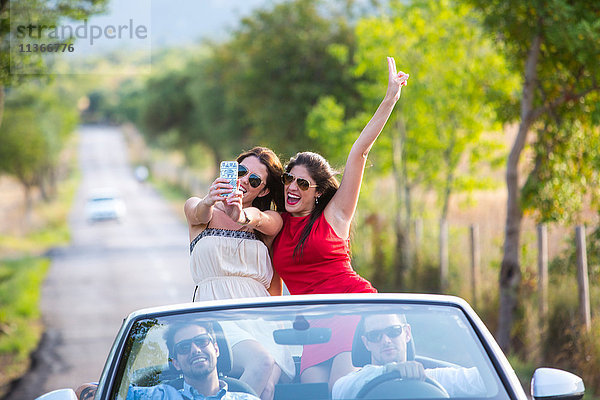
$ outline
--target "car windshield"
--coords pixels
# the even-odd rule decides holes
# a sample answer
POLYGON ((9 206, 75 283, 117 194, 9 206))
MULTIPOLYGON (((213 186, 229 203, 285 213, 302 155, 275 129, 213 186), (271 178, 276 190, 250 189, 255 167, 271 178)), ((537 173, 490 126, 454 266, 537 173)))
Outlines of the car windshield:
POLYGON ((108 202, 115 201, 115 198, 113 197, 96 197, 98 198, 94 198, 90 199, 90 201, 95 203, 108 202))
MULTIPOLYGON (((391 378, 372 385, 372 393, 349 392, 352 398, 482 398, 505 399, 509 398, 485 349, 468 319, 460 308, 444 305, 406 304, 351 304, 333 304, 272 306, 240 309, 197 311, 137 320, 129 331, 111 398, 125 400, 132 387, 150 387, 162 384, 182 387, 181 372, 169 360, 178 352, 190 351, 192 341, 199 348, 208 344, 195 338, 177 344, 178 348, 170 353, 167 344, 169 327, 188 325, 210 326, 211 334, 220 350, 216 367, 221 379, 227 381, 231 392, 239 390, 235 383, 240 375, 231 372, 231 347, 242 340, 256 340, 271 352, 288 357, 289 364, 282 362, 283 377, 275 389, 275 399, 331 399, 332 394, 326 383, 308 385, 300 383, 299 376, 304 357, 316 358, 340 345, 341 335, 351 336, 353 369, 378 369, 374 357, 365 346, 370 340, 379 345, 406 334, 409 338, 406 348, 406 360, 419 362, 423 365, 428 377, 432 377, 435 385, 430 380, 409 382, 391 378), (367 326, 389 317, 398 322, 396 332, 381 323, 377 329, 367 330, 367 326), (435 388, 438 384, 445 389, 435 388)), ((368 382, 360 382, 361 389, 368 382)), ((347 383, 353 380, 352 376, 348 376, 347 383)), ((334 399, 337 390, 334 384, 334 399)))

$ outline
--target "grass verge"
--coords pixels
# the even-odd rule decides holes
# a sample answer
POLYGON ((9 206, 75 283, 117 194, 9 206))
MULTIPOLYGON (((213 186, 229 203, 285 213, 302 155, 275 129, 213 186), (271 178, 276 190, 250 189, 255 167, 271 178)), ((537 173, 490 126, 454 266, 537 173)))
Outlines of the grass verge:
POLYGON ((43 331, 39 306, 40 290, 51 260, 41 257, 24 257, 16 260, 6 260, 0 261, 0 397, 4 395, 11 381, 23 375, 29 369, 29 355, 37 347, 43 331))
POLYGON ((30 366, 30 354, 37 348, 44 329, 41 319, 40 304, 41 288, 50 265, 50 259, 43 255, 50 248, 67 244, 71 238, 67 222, 67 218, 80 178, 79 174, 75 173, 70 177, 59 184, 56 197, 51 202, 38 204, 34 211, 40 227, 23 236, 0 235, 0 398, 5 396, 11 382, 25 374, 30 366))

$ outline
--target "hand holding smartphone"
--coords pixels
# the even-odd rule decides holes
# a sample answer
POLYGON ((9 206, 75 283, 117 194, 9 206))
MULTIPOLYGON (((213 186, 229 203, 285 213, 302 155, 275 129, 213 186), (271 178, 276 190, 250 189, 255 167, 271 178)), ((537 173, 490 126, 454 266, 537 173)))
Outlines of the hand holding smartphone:
POLYGON ((238 161, 222 161, 220 164, 220 177, 228 180, 230 185, 234 188, 231 193, 225 194, 221 194, 221 196, 226 197, 230 196, 236 193, 238 187, 237 183, 238 177, 238 161))

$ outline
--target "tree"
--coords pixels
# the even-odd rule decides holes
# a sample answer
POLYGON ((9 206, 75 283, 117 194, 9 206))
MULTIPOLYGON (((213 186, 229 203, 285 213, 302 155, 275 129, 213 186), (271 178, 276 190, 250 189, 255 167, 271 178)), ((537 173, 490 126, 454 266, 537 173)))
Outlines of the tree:
POLYGON ((23 186, 25 190, 26 215, 29 216, 32 207, 31 190, 34 186, 40 187, 43 198, 47 199, 54 188, 56 168, 58 164, 60 152, 68 135, 72 132, 77 122, 77 115, 74 102, 68 101, 68 94, 62 93, 61 100, 57 100, 62 89, 58 86, 43 86, 28 82, 17 91, 11 92, 7 98, 4 122, 0 129, 0 171, 15 176, 23 186))
POLYGON ((522 189, 522 203, 524 210, 534 213, 539 223, 556 222, 574 224, 582 224, 588 222, 586 216, 588 210, 600 210, 600 127, 589 126, 589 113, 576 120, 563 120, 559 127, 554 124, 543 124, 536 133, 540 139, 531 145, 534 156, 534 165, 522 189))
POLYGON ((36 79, 45 74, 46 69, 41 53, 22 53, 18 51, 17 23, 22 23, 34 25, 56 26, 64 18, 75 20, 82 20, 94 14, 104 11, 107 0, 62 0, 58 1, 40 0, 0 0, 0 124, 1 126, 4 109, 5 88, 18 85, 32 78, 36 79), (19 68, 34 67, 36 74, 28 75, 18 73, 19 68))
POLYGON ((545 143, 547 135, 528 138, 531 130, 545 131, 544 125, 562 127, 565 120, 575 121, 583 114, 590 113, 592 125, 598 125, 600 118, 597 96, 600 86, 600 3, 586 0, 533 0, 526 2, 515 0, 471 0, 482 13, 485 25, 492 33, 501 49, 512 62, 514 69, 522 75, 521 95, 517 103, 506 104, 506 119, 519 121, 518 132, 507 160, 506 179, 508 193, 504 248, 500 277, 500 306, 497 339, 504 352, 510 351, 511 333, 515 311, 518 307, 521 278, 520 253, 520 234, 523 215, 520 180, 521 155, 528 141, 545 143))
POLYGON ((190 133, 190 141, 200 141, 213 151, 216 171, 220 163, 226 157, 239 153, 242 148, 252 147, 255 143, 249 143, 249 128, 244 122, 244 114, 235 96, 238 72, 230 66, 235 64, 236 53, 231 54, 229 46, 223 46, 211 45, 212 51, 209 57, 202 58, 199 62, 192 63, 188 68, 190 72, 191 80, 187 90, 194 111, 191 117, 194 129, 190 133))
POLYGON ((187 89, 192 79, 187 70, 169 70, 151 78, 146 82, 145 89, 142 94, 144 98, 140 112, 140 123, 147 138, 153 143, 160 139, 164 145, 166 136, 170 136, 171 144, 184 150, 189 143, 189 137, 188 133, 194 129, 192 118, 195 111, 191 99, 188 94, 187 89))
MULTIPOLYGON (((141 95, 144 99, 139 106, 139 122, 147 138, 156 143, 167 144, 181 150, 189 162, 195 154, 193 150, 197 144, 202 144, 212 151, 218 171, 219 162, 239 152, 240 148, 246 145, 247 129, 243 123, 243 113, 234 97, 237 80, 237 72, 231 66, 236 57, 229 52, 229 47, 212 44, 205 47, 199 57, 188 61, 187 65, 180 68, 170 69, 149 79, 142 90, 141 95)), ((140 93, 133 90, 132 95, 123 96, 121 105, 130 109, 129 114, 135 116, 136 98, 140 93)))
MULTIPOLYGON (((382 173, 392 169, 396 185, 396 203, 401 207, 396 210, 395 228, 397 240, 396 286, 402 288, 404 271, 410 266, 410 247, 408 241, 409 224, 412 218, 412 191, 419 186, 425 189, 432 188, 438 192, 441 220, 446 221, 451 194, 457 191, 469 191, 489 185, 489 180, 480 173, 483 165, 493 165, 498 158, 499 140, 491 136, 483 136, 484 132, 496 129, 494 108, 488 104, 495 98, 507 97, 515 87, 516 80, 506 70, 506 62, 493 47, 493 43, 485 37, 477 19, 472 17, 472 7, 452 1, 423 0, 410 3, 391 1, 385 17, 376 16, 359 21, 357 28, 356 73, 370 82, 382 70, 377 61, 385 59, 386 55, 395 55, 400 68, 411 75, 409 82, 386 129, 389 133, 379 138, 371 157, 378 160, 382 173)), ((380 83, 361 86, 366 108, 375 107, 382 91, 380 83)), ((320 115, 329 115, 333 118, 341 113, 321 110, 320 115)), ((335 110, 331 104, 320 103, 322 107, 335 110)), ((323 133, 324 140, 330 143, 329 133, 323 133)))
POLYGON ((354 45, 354 34, 344 15, 326 14, 324 0, 296 0, 275 5, 272 10, 260 10, 242 20, 241 26, 233 35, 233 39, 228 45, 236 56, 229 68, 235 72, 236 85, 231 88, 235 107, 243 111, 243 121, 248 127, 253 142, 269 144, 283 153, 292 154, 301 149, 324 150, 315 147, 315 143, 306 134, 305 124, 306 116, 321 96, 331 95, 352 114, 357 108, 356 79, 349 73, 354 45))
POLYGON ((305 122, 308 112, 322 95, 331 95, 351 113, 355 111, 359 96, 356 90, 356 80, 349 72, 354 43, 353 30, 347 25, 346 16, 328 8, 323 0, 296 0, 276 5, 270 9, 259 10, 242 21, 241 27, 232 32, 231 38, 225 42, 205 43, 200 51, 195 51, 195 59, 182 69, 172 69, 148 80, 143 95, 146 99, 139 114, 142 128, 153 139, 170 139, 170 143, 186 152, 194 143, 201 143, 210 149, 218 162, 225 157, 257 144, 271 146, 281 153, 290 154, 301 149, 321 150, 306 133, 305 122))

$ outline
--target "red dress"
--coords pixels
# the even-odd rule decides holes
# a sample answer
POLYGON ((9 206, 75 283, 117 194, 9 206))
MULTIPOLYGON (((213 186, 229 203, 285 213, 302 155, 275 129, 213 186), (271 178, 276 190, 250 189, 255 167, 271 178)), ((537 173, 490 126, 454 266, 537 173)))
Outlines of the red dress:
POLYGON ((327 221, 323 213, 316 220, 309 235, 304 243, 303 255, 299 257, 293 257, 294 248, 299 241, 302 231, 311 216, 294 217, 285 211, 282 215, 283 226, 273 245, 273 267, 279 274, 284 281, 291 294, 313 294, 377 292, 370 282, 358 275, 352 268, 350 260, 349 239, 345 240, 339 238, 327 221))
MULTIPOLYGON (((349 239, 344 241, 335 233, 323 214, 316 220, 309 235, 304 243, 303 256, 294 258, 293 251, 310 217, 294 217, 286 212, 282 214, 283 226, 273 245, 273 266, 285 283, 291 294, 316 294, 341 293, 377 292, 370 282, 358 275, 352 268, 350 261, 349 239)), ((311 322, 312 327, 328 327, 333 331, 329 343, 304 346, 301 362, 301 373, 307 368, 328 360, 342 352, 351 351, 354 332, 359 321, 360 316, 341 316, 327 319, 318 319, 311 322)))

